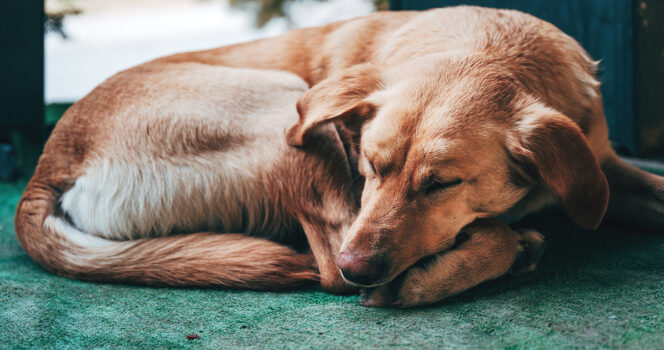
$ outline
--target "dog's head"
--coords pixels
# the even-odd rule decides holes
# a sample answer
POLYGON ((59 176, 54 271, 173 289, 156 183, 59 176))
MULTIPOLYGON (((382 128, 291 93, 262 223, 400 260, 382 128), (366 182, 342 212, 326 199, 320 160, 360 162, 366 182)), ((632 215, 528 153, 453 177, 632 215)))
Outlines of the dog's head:
POLYGON ((522 89, 509 73, 443 57, 431 57, 385 72, 370 66, 358 66, 321 82, 302 96, 298 102, 299 122, 286 131, 289 144, 299 146, 305 144, 309 132, 319 125, 333 121, 344 124, 356 133, 359 146, 358 170, 366 177, 359 214, 347 233, 337 262, 347 280, 365 286, 387 283, 420 259, 451 247, 462 228, 478 218, 495 216, 507 211, 536 186, 545 186, 554 194, 569 217, 583 227, 594 229, 602 219, 608 200, 608 184, 581 131, 569 118, 545 106, 522 89))

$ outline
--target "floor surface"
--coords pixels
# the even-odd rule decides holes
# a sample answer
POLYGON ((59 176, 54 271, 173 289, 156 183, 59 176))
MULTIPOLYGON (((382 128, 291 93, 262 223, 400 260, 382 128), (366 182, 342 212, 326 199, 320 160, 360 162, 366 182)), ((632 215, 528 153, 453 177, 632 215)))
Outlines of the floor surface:
POLYGON ((486 283, 437 305, 408 310, 369 309, 359 306, 357 296, 342 297, 329 295, 316 288, 286 293, 272 293, 229 290, 153 288, 82 282, 58 277, 46 272, 30 259, 18 244, 13 229, 13 213, 26 182, 0 183, 0 348, 183 348, 344 348, 544 348, 603 348, 664 349, 664 234, 650 233, 613 225, 604 225, 596 232, 579 230, 561 213, 553 209, 527 218, 520 225, 538 229, 546 235, 549 247, 537 271, 520 277, 507 277, 486 283), (199 334, 199 339, 187 340, 189 334, 199 334))

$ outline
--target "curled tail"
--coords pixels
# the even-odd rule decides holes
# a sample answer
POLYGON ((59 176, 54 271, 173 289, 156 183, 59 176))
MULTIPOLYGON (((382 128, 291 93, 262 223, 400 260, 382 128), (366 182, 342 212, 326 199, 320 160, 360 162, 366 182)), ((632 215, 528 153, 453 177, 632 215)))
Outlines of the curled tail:
POLYGON ((15 218, 15 228, 20 243, 29 255, 48 270, 65 277, 87 280, 175 286, 217 286, 272 290, 293 288, 319 280, 311 255, 299 254, 287 247, 268 240, 237 234, 200 233, 126 241, 113 241, 90 235, 80 231, 72 225, 58 212, 57 199, 60 192, 55 188, 38 182, 33 179, 20 200, 15 218))

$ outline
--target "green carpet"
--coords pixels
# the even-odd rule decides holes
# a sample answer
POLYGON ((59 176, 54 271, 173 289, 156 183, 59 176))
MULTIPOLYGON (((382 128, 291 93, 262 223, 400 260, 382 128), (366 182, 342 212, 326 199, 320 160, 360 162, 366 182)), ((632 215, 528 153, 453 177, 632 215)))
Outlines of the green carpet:
POLYGON ((606 225, 596 232, 580 231, 558 211, 552 210, 526 218, 522 225, 540 229, 547 237, 549 247, 537 271, 525 276, 504 278, 486 283, 466 293, 433 306, 409 310, 368 309, 358 305, 358 296, 342 297, 329 295, 316 288, 286 293, 270 293, 245 291, 155 288, 81 282, 62 278, 47 273, 28 257, 18 244, 13 231, 13 213, 25 182, 0 184, 0 348, 182 348, 363 348, 367 347, 468 348, 653 348, 664 349, 664 235, 647 234, 629 228, 606 225), (189 340, 185 336, 197 333, 201 339, 189 340))

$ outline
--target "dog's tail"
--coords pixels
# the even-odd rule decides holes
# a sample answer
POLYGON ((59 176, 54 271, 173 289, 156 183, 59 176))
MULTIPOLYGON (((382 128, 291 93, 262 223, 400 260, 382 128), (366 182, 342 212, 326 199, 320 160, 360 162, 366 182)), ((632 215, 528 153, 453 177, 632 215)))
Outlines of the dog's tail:
POLYGON ((47 269, 62 276, 86 280, 134 283, 152 285, 191 286, 218 286, 273 290, 293 288, 316 281, 318 276, 312 255, 299 254, 287 247, 267 240, 238 234, 199 233, 128 241, 113 241, 90 235, 80 231, 68 222, 58 210, 57 201, 60 192, 57 188, 38 182, 33 177, 20 201, 15 218, 15 228, 20 243, 29 255, 47 269))
POLYGON ((614 154, 603 162, 601 166, 609 183, 610 189, 610 198, 607 216, 611 219, 655 230, 664 233, 664 177, 644 171, 624 161, 614 154))

